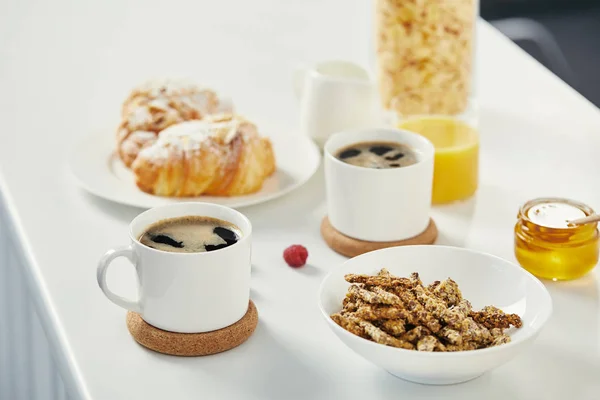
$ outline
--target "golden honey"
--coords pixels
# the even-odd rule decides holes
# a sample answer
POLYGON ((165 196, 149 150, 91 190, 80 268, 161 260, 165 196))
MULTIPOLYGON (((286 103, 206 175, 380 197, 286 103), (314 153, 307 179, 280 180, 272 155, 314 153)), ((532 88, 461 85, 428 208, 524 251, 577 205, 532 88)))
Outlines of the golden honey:
POLYGON ((556 280, 567 280, 579 278, 593 269, 598 262, 599 252, 599 238, 597 223, 573 226, 569 225, 568 221, 594 214, 593 210, 585 204, 562 198, 540 198, 528 202, 521 207, 515 227, 515 255, 522 267, 540 278, 556 280))

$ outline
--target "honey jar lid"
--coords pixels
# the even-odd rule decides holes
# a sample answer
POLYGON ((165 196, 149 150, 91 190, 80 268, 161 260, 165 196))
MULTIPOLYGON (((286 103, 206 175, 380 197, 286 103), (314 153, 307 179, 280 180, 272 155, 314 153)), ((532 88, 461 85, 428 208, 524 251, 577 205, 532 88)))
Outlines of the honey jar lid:
POLYGON ((531 222, 536 225, 548 228, 561 229, 570 229, 569 221, 585 217, 594 213, 592 209, 586 205, 572 200, 560 198, 541 198, 530 201, 523 206, 521 210, 521 215, 525 217, 531 222))

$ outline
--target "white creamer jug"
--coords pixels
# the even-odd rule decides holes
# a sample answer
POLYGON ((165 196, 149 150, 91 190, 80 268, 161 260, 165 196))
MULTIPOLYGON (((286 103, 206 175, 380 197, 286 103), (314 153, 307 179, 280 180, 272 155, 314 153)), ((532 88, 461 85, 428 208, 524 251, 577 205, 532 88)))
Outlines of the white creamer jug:
POLYGON ((376 84, 362 67, 347 61, 325 61, 308 68, 303 68, 296 71, 294 78, 295 91, 300 100, 300 120, 301 132, 310 137, 322 148, 327 139, 333 134, 341 131, 353 129, 382 127, 382 117, 376 84))

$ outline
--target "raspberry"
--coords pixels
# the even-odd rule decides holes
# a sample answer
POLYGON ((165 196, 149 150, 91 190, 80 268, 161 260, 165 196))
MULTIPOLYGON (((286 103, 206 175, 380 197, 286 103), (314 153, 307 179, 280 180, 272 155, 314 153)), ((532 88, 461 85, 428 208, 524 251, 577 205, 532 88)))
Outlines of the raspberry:
POLYGON ((283 255, 284 259, 288 265, 294 268, 298 268, 304 266, 306 262, 308 255, 308 251, 304 246, 300 245, 293 245, 285 249, 283 255))

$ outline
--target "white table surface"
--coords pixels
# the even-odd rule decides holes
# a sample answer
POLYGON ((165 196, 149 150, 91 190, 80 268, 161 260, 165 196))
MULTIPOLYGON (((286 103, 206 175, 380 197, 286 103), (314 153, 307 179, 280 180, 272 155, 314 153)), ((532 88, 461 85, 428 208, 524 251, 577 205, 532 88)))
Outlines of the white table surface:
MULTIPOLYGON (((251 294, 260 311, 260 325, 248 342, 230 352, 203 358, 178 358, 156 354, 139 347, 128 334, 124 322, 125 311, 107 301, 95 283, 95 263, 107 248, 127 242, 127 223, 140 211, 91 197, 76 186, 65 163, 73 143, 93 131, 108 128, 108 136, 117 120, 120 103, 132 85, 149 76, 189 76, 234 96, 238 109, 271 131, 283 135, 298 134, 297 106, 290 89, 290 73, 299 62, 339 57, 366 63, 368 54, 368 1, 332 0, 172 1, 4 1, 0 6, 0 184, 13 221, 16 238, 24 251, 25 273, 52 344, 62 356, 60 367, 73 398, 114 399, 307 399, 368 398, 541 399, 591 399, 600 396, 599 272, 570 283, 546 283, 554 300, 554 315, 533 347, 513 361, 469 383, 446 387, 421 386, 395 378, 351 352, 330 332, 316 305, 316 291, 327 270, 345 260, 326 247, 319 235, 319 223, 325 212, 322 170, 303 188, 278 200, 243 210, 253 222, 255 235, 251 294), (310 250, 310 265, 296 271, 284 265, 281 250, 293 243, 302 243, 310 250)), ((478 82, 481 123, 481 181, 477 197, 464 203, 435 209, 441 243, 479 249, 514 261, 512 230, 519 205, 530 198, 553 195, 573 197, 600 209, 600 192, 597 179, 600 168, 600 114, 596 108, 490 27, 482 23, 479 32, 478 60, 481 70, 478 82)), ((111 269, 110 283, 119 293, 134 295, 134 271, 124 264, 111 269)))

